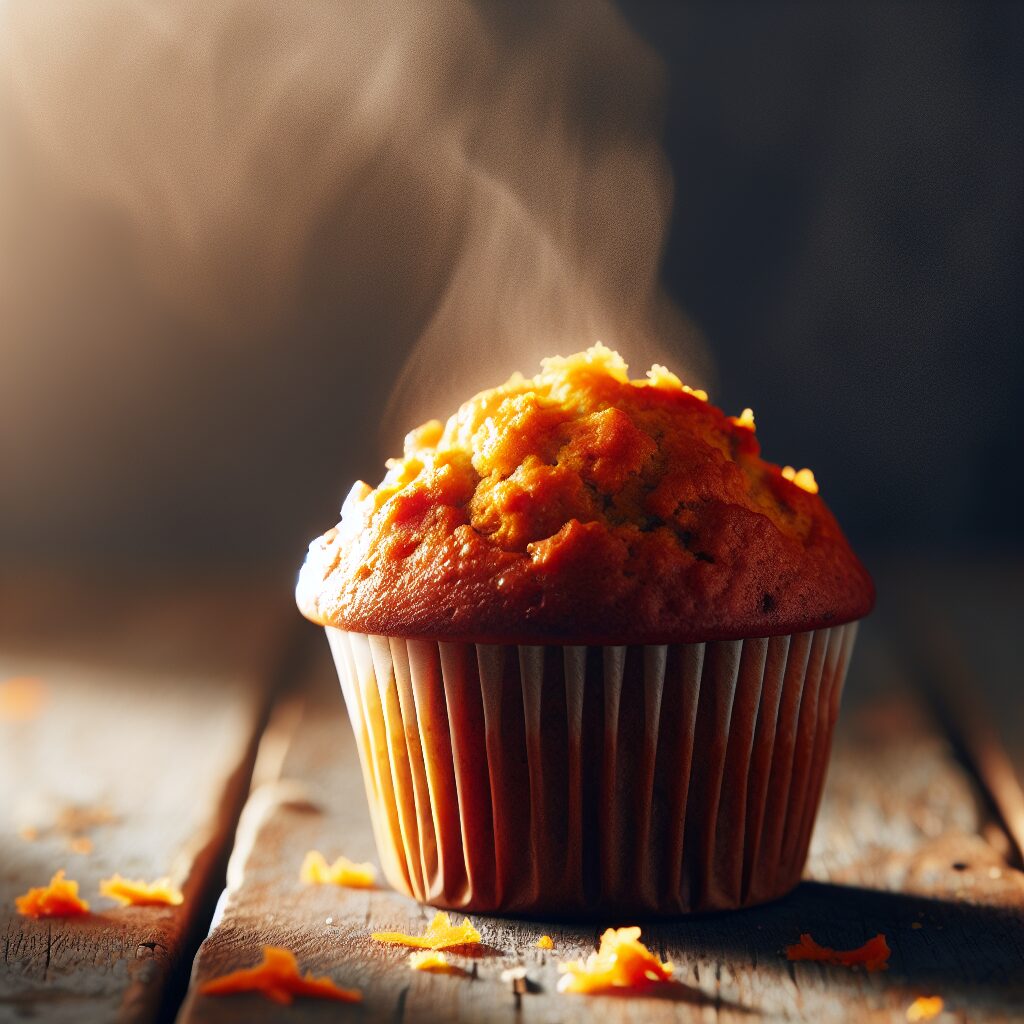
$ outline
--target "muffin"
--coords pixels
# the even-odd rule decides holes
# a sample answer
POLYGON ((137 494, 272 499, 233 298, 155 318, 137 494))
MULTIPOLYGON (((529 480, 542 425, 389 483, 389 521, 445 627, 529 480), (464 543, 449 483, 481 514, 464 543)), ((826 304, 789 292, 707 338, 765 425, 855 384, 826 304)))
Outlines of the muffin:
POLYGON ((341 522, 311 545, 296 590, 300 610, 326 628, 355 732, 383 871, 394 886, 423 902, 463 910, 579 915, 667 915, 738 907, 777 898, 799 882, 824 779, 833 728, 858 621, 874 604, 873 584, 819 495, 811 471, 780 468, 761 459, 751 411, 729 418, 662 366, 633 381, 619 355, 600 345, 572 357, 544 359, 540 373, 471 397, 444 425, 435 420, 413 431, 377 489, 357 482, 343 505, 341 522))

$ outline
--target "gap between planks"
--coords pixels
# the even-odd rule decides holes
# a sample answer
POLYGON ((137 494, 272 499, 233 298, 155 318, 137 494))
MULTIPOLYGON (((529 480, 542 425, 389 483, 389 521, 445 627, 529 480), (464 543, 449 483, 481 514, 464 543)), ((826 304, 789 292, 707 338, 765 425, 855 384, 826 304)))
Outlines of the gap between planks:
POLYGON ((34 577, 5 580, 0 588, 0 680, 23 676, 41 680, 44 703, 29 721, 0 721, 0 925, 4 930, 0 983, 0 1020, 152 1022, 171 1019, 184 991, 194 951, 205 933, 238 816, 246 798, 251 766, 296 622, 278 587, 260 579, 237 582, 210 579, 168 582, 34 577), (95 912, 84 918, 34 921, 14 914, 13 898, 33 885, 43 885, 60 866, 80 883, 95 912), (184 889, 186 903, 176 908, 112 908, 97 892, 97 880, 114 872, 149 880, 168 873, 184 889), (73 852, 68 841, 77 833, 93 844, 90 852, 73 852), (36 827, 38 838, 27 840, 23 828, 36 827))

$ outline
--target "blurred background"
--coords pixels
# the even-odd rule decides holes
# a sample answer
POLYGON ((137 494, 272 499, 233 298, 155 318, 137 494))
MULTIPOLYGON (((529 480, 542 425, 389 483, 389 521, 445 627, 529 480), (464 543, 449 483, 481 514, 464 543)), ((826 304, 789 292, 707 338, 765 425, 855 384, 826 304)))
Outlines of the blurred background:
MULTIPOLYGON (((857 999, 849 1019, 902 1019, 913 993, 943 992, 960 1020, 1019 994, 1024 820, 1024 700, 1017 640, 1024 620, 1024 480, 1019 406, 1024 390, 1024 2, 703 0, 0 0, 0 926, 7 936, 0 974, 0 1019, 171 1021, 190 981, 219 965, 256 963, 255 940, 293 945, 308 968, 350 984, 352 922, 295 899, 300 850, 370 857, 346 812, 358 789, 323 637, 297 613, 291 592, 309 541, 331 527, 354 480, 378 481, 406 431, 547 356, 603 342, 623 352, 636 376, 663 362, 732 415, 752 406, 765 458, 814 471, 824 496, 878 583, 879 606, 858 641, 816 853, 815 884, 749 947, 711 922, 708 942, 691 936, 716 1004, 742 1012, 754 997, 788 1014, 800 995, 857 999), (182 906, 52 925, 14 917, 14 899, 64 866, 92 900, 103 876, 171 877, 187 894, 182 906), (772 1002, 773 961, 789 927, 844 950, 885 929, 897 950, 886 990, 817 972, 812 990, 788 973, 772 1002), (743 960, 726 989, 705 965, 716 951, 743 960), (211 930, 218 949, 192 974, 193 954, 211 930)), ((824 752, 826 705, 810 687, 800 706, 818 723, 813 754, 824 752)), ((710 729, 729 728, 731 699, 706 686, 710 729)), ((779 693, 758 711, 758 742, 770 733, 779 693)), ((788 786, 792 735, 771 756, 788 786)), ((406 985, 388 1014, 417 1016, 406 985)), ((366 1013, 386 1012, 368 987, 366 1013)), ((721 799, 720 833, 736 805, 721 799)))
POLYGON ((330 526, 353 479, 377 480, 405 430, 547 354, 576 350, 599 338, 624 352, 638 377, 655 358, 676 369, 730 412, 753 406, 765 457, 814 469, 825 497, 855 543, 869 550, 967 550, 1020 544, 1024 188, 1024 5, 988 3, 620 3, 379 5, 311 2, 172 4, 102 0, 87 4, 5 4, 0 111, 0 564, 266 562, 297 568, 310 538, 330 526))

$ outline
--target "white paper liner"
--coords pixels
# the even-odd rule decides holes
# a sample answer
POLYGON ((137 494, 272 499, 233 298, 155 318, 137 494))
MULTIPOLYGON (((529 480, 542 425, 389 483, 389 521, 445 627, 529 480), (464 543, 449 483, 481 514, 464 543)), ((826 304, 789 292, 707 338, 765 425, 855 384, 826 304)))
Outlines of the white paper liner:
POLYGON ((369 636, 327 628, 355 733, 382 867, 391 885, 423 902, 463 910, 582 915, 669 915, 739 907, 778 898, 799 882, 824 781, 834 725, 857 623, 790 636, 667 646, 547 646, 477 645, 369 636))

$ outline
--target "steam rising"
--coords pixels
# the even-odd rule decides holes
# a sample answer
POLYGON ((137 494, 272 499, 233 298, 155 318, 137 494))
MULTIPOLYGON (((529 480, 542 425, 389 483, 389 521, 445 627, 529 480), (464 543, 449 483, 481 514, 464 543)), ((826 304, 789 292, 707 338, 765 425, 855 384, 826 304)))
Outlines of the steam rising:
POLYGON ((446 410, 437 397, 463 397, 519 368, 529 373, 543 355, 574 350, 602 338, 645 367, 657 359, 700 371, 700 351, 694 336, 659 294, 657 280, 663 237, 671 207, 671 182, 658 139, 661 68, 609 5, 539 6, 515 24, 476 23, 473 35, 477 76, 468 106, 443 120, 450 132, 438 171, 445 180, 458 180, 466 201, 466 227, 447 288, 408 363, 389 408, 396 421, 412 413, 410 423, 446 410))
POLYGON ((556 351, 566 353, 599 339, 621 350, 637 369, 663 360, 698 384, 707 370, 696 335, 658 292, 657 271, 672 189, 658 140, 662 75, 656 60, 608 4, 333 3, 213 0, 203 3, 38 0, 6 8, 0 87, 0 225, 4 231, 0 395, 0 466, 17 499, 3 501, 0 525, 15 542, 35 543, 57 524, 95 544, 221 544, 225 530, 242 537, 290 530, 296 500, 312 504, 376 461, 372 435, 383 418, 387 448, 419 420, 448 412, 460 398, 556 351), (316 445, 329 435, 346 439, 326 452, 316 445))

